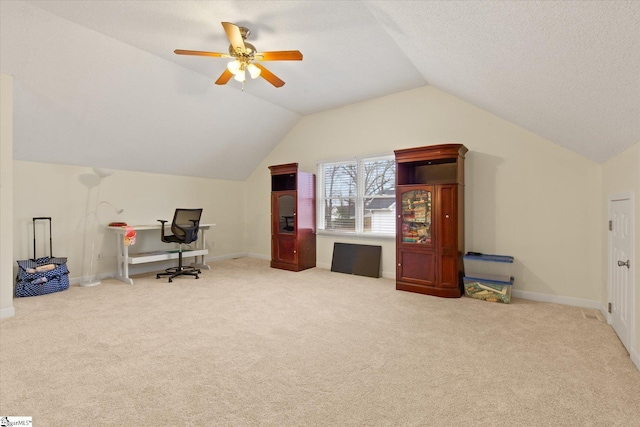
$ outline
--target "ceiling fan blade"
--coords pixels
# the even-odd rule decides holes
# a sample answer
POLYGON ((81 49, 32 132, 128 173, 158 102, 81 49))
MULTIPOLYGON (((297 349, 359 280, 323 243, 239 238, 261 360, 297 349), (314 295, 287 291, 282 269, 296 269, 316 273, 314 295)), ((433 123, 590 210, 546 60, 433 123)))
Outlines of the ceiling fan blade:
POLYGON ((263 66, 261 64, 255 63, 254 65, 260 69, 261 71, 260 76, 277 88, 281 87, 286 83, 279 78, 263 66))
POLYGON ((225 69, 225 70, 215 82, 215 84, 219 85, 223 85, 227 83, 233 76, 233 72, 232 74, 228 69, 225 69))
POLYGON ((283 51, 261 52, 257 53, 255 56, 257 60, 267 61, 288 60, 302 60, 303 56, 301 52, 297 50, 292 50, 288 51, 283 51))
POLYGON ((226 22, 222 22, 222 24, 233 48, 238 52, 239 49, 240 53, 244 53, 246 49, 244 43, 240 30, 238 26, 232 23, 226 22))
POLYGON ((221 57, 225 58, 232 57, 228 54, 226 54, 215 52, 198 51, 190 50, 185 50, 178 49, 174 50, 174 54, 185 55, 208 56, 213 57, 221 57))

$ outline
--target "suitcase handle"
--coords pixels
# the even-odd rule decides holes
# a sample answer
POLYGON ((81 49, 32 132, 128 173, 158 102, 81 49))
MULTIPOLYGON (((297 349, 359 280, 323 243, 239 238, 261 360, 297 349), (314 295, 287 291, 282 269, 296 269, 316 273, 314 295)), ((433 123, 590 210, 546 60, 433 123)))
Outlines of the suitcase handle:
POLYGON ((36 251, 36 221, 41 220, 47 220, 49 221, 50 237, 50 256, 53 257, 52 246, 52 236, 51 217, 34 217, 33 219, 32 217, 33 225, 33 252, 34 256, 33 260, 37 260, 36 251))

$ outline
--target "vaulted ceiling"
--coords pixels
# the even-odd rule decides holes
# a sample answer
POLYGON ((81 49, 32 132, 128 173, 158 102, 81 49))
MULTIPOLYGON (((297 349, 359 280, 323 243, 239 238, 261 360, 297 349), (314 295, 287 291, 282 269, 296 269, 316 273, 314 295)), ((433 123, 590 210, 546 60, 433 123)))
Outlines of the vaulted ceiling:
POLYGON ((0 1, 0 72, 14 75, 14 159, 28 160, 227 179, 245 179, 302 116, 430 84, 599 163, 640 141, 640 1, 549 2, 545 1, 149 1, 0 1), (229 44, 220 22, 233 22, 251 29, 250 41, 261 51, 300 49, 304 61, 263 63, 287 83, 278 90, 262 79, 219 86, 212 84, 226 67, 226 59, 174 55, 174 48, 226 52, 229 44))

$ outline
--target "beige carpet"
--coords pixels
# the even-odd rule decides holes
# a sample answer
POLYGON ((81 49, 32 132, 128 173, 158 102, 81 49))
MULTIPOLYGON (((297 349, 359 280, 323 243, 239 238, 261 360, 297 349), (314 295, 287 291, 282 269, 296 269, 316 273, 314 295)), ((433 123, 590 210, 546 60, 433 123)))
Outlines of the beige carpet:
POLYGON ((394 290, 394 281, 345 275, 316 268, 298 273, 269 269, 267 261, 247 258, 216 262, 199 279, 181 278, 170 284, 153 276, 138 278, 133 286, 109 280, 94 288, 73 287, 62 293, 14 300, 17 316, 0 321, 0 415, 32 416, 34 426, 480 426, 640 426, 640 375, 609 325, 596 318, 596 311, 517 299, 507 305, 468 299, 444 299, 394 290))

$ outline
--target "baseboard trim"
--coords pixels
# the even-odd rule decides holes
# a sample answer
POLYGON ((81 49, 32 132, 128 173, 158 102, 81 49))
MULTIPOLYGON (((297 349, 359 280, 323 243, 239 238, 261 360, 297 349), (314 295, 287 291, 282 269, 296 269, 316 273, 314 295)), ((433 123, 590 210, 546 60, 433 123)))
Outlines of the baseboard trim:
POLYGON ((512 292, 513 297, 542 302, 546 302, 579 307, 602 310, 602 306, 601 301, 556 295, 547 294, 518 290, 514 289, 512 292))
POLYGON ((319 268, 330 270, 331 265, 327 263, 318 263, 317 262, 316 267, 319 268))
POLYGON ((0 319, 8 318, 16 316, 15 315, 15 308, 13 307, 9 307, 0 310, 0 319))
MULTIPOLYGON (((80 276, 82 277, 70 277, 69 280, 70 285, 79 285, 79 284, 84 282, 85 283, 89 281, 89 277, 84 277, 80 276)), ((116 273, 115 272, 113 273, 106 273, 98 274, 97 277, 98 280, 110 279, 114 277, 115 277, 116 273)))
POLYGON ((631 349, 630 356, 630 357, 632 361, 635 365, 640 372, 640 354, 636 351, 633 349, 631 349))

